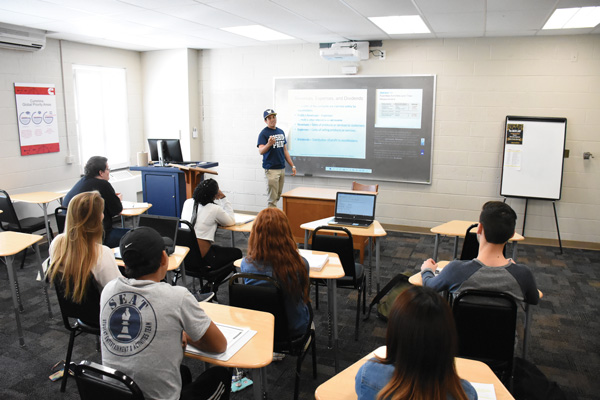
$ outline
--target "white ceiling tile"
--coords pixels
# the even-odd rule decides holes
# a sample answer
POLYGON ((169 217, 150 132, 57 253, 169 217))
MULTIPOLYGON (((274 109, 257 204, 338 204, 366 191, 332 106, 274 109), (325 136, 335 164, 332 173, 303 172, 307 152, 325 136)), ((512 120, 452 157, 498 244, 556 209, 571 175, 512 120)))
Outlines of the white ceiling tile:
POLYGON ((537 30, 542 28, 546 20, 544 16, 540 14, 519 12, 520 11, 505 11, 501 12, 488 12, 486 26, 487 31, 500 31, 504 30, 508 31, 513 30, 537 30))
POLYGON ((419 14, 412 1, 410 0, 373 0, 369 1, 361 0, 346 0, 346 3, 362 15, 366 17, 393 16, 415 15, 419 14))
POLYGON ((157 8, 156 10, 163 14, 169 15, 175 17, 185 20, 196 22, 208 26, 218 28, 248 25, 253 23, 246 19, 218 9, 200 4, 193 4, 195 5, 190 5, 175 7, 168 6, 170 7, 157 8))
POLYGON ((454 14, 464 12, 470 12, 485 11, 485 6, 486 2, 482 0, 453 0, 449 1, 441 0, 414 0, 416 5, 422 12, 426 14, 430 12, 439 13, 449 13, 454 14))
POLYGON ((428 14, 426 23, 427 22, 429 26, 434 32, 439 33, 464 32, 468 30, 481 33, 482 35, 485 29, 486 18, 484 12, 475 12, 471 13, 449 14, 434 13, 428 14))

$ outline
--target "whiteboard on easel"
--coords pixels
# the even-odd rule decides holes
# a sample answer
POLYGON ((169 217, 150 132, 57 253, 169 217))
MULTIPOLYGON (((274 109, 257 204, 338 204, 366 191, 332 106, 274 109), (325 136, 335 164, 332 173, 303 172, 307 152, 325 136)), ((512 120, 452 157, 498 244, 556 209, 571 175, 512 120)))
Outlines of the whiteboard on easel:
POLYGON ((506 197, 514 197, 533 198, 551 200, 559 200, 561 196, 567 118, 549 118, 506 116, 503 162, 500 195, 506 197))

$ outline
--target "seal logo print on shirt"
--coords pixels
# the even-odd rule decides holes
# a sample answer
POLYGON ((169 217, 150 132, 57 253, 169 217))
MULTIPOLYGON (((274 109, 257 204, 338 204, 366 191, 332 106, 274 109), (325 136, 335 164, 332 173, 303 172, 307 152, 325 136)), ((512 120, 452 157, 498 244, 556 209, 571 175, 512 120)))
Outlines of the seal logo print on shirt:
POLYGON ((101 314, 102 340, 107 350, 116 355, 121 356, 130 356, 138 353, 144 350, 152 341, 156 334, 156 329, 157 321, 156 314, 152 306, 147 299, 139 294, 131 292, 122 292, 111 296, 104 306, 101 314))

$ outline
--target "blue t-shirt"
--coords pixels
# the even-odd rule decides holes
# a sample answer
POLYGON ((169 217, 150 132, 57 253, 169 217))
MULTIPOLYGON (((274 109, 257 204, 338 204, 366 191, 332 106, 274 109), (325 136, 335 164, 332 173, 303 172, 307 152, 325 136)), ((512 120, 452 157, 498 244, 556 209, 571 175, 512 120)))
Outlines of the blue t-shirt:
MULTIPOLYGON (((355 378, 355 390, 359 400, 375 400, 377 395, 392 378, 395 366, 391 364, 383 364, 375 361, 375 359, 371 359, 361 366, 355 378)), ((461 384, 463 389, 469 400, 477 400, 478 398, 476 391, 468 381, 461 379, 461 384)), ((453 400, 452 396, 448 395, 447 400, 453 400)))
POLYGON ((264 169, 285 169, 285 160, 284 147, 287 142, 283 130, 278 128, 272 129, 266 126, 260 133, 258 137, 257 147, 260 145, 267 145, 270 136, 275 136, 276 142, 267 152, 263 154, 263 160, 262 165, 264 169))
MULTIPOLYGON (((310 317, 308 307, 301 299, 297 302, 292 301, 289 296, 286 296, 285 301, 285 307, 288 320, 288 328, 289 334, 293 337, 299 336, 305 333, 309 323, 310 317)), ((242 273, 254 273, 273 277, 273 270, 272 266, 259 264, 249 263, 246 258, 243 258, 240 268, 242 273)), ((264 281, 260 282, 252 279, 246 279, 245 284, 255 285, 264 283, 264 281)), ((308 273, 309 269, 309 265, 306 259, 302 258, 308 273)))

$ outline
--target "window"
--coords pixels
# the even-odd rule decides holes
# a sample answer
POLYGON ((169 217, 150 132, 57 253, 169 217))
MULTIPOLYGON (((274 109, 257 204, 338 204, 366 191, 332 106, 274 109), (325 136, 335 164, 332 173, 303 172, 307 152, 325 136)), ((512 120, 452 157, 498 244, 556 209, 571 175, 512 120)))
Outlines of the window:
POLYGON ((74 65, 75 99, 76 118, 79 147, 79 155, 82 165, 92 156, 98 155, 107 157, 111 169, 127 167, 130 163, 126 79, 126 71, 122 68, 114 68, 74 65))

